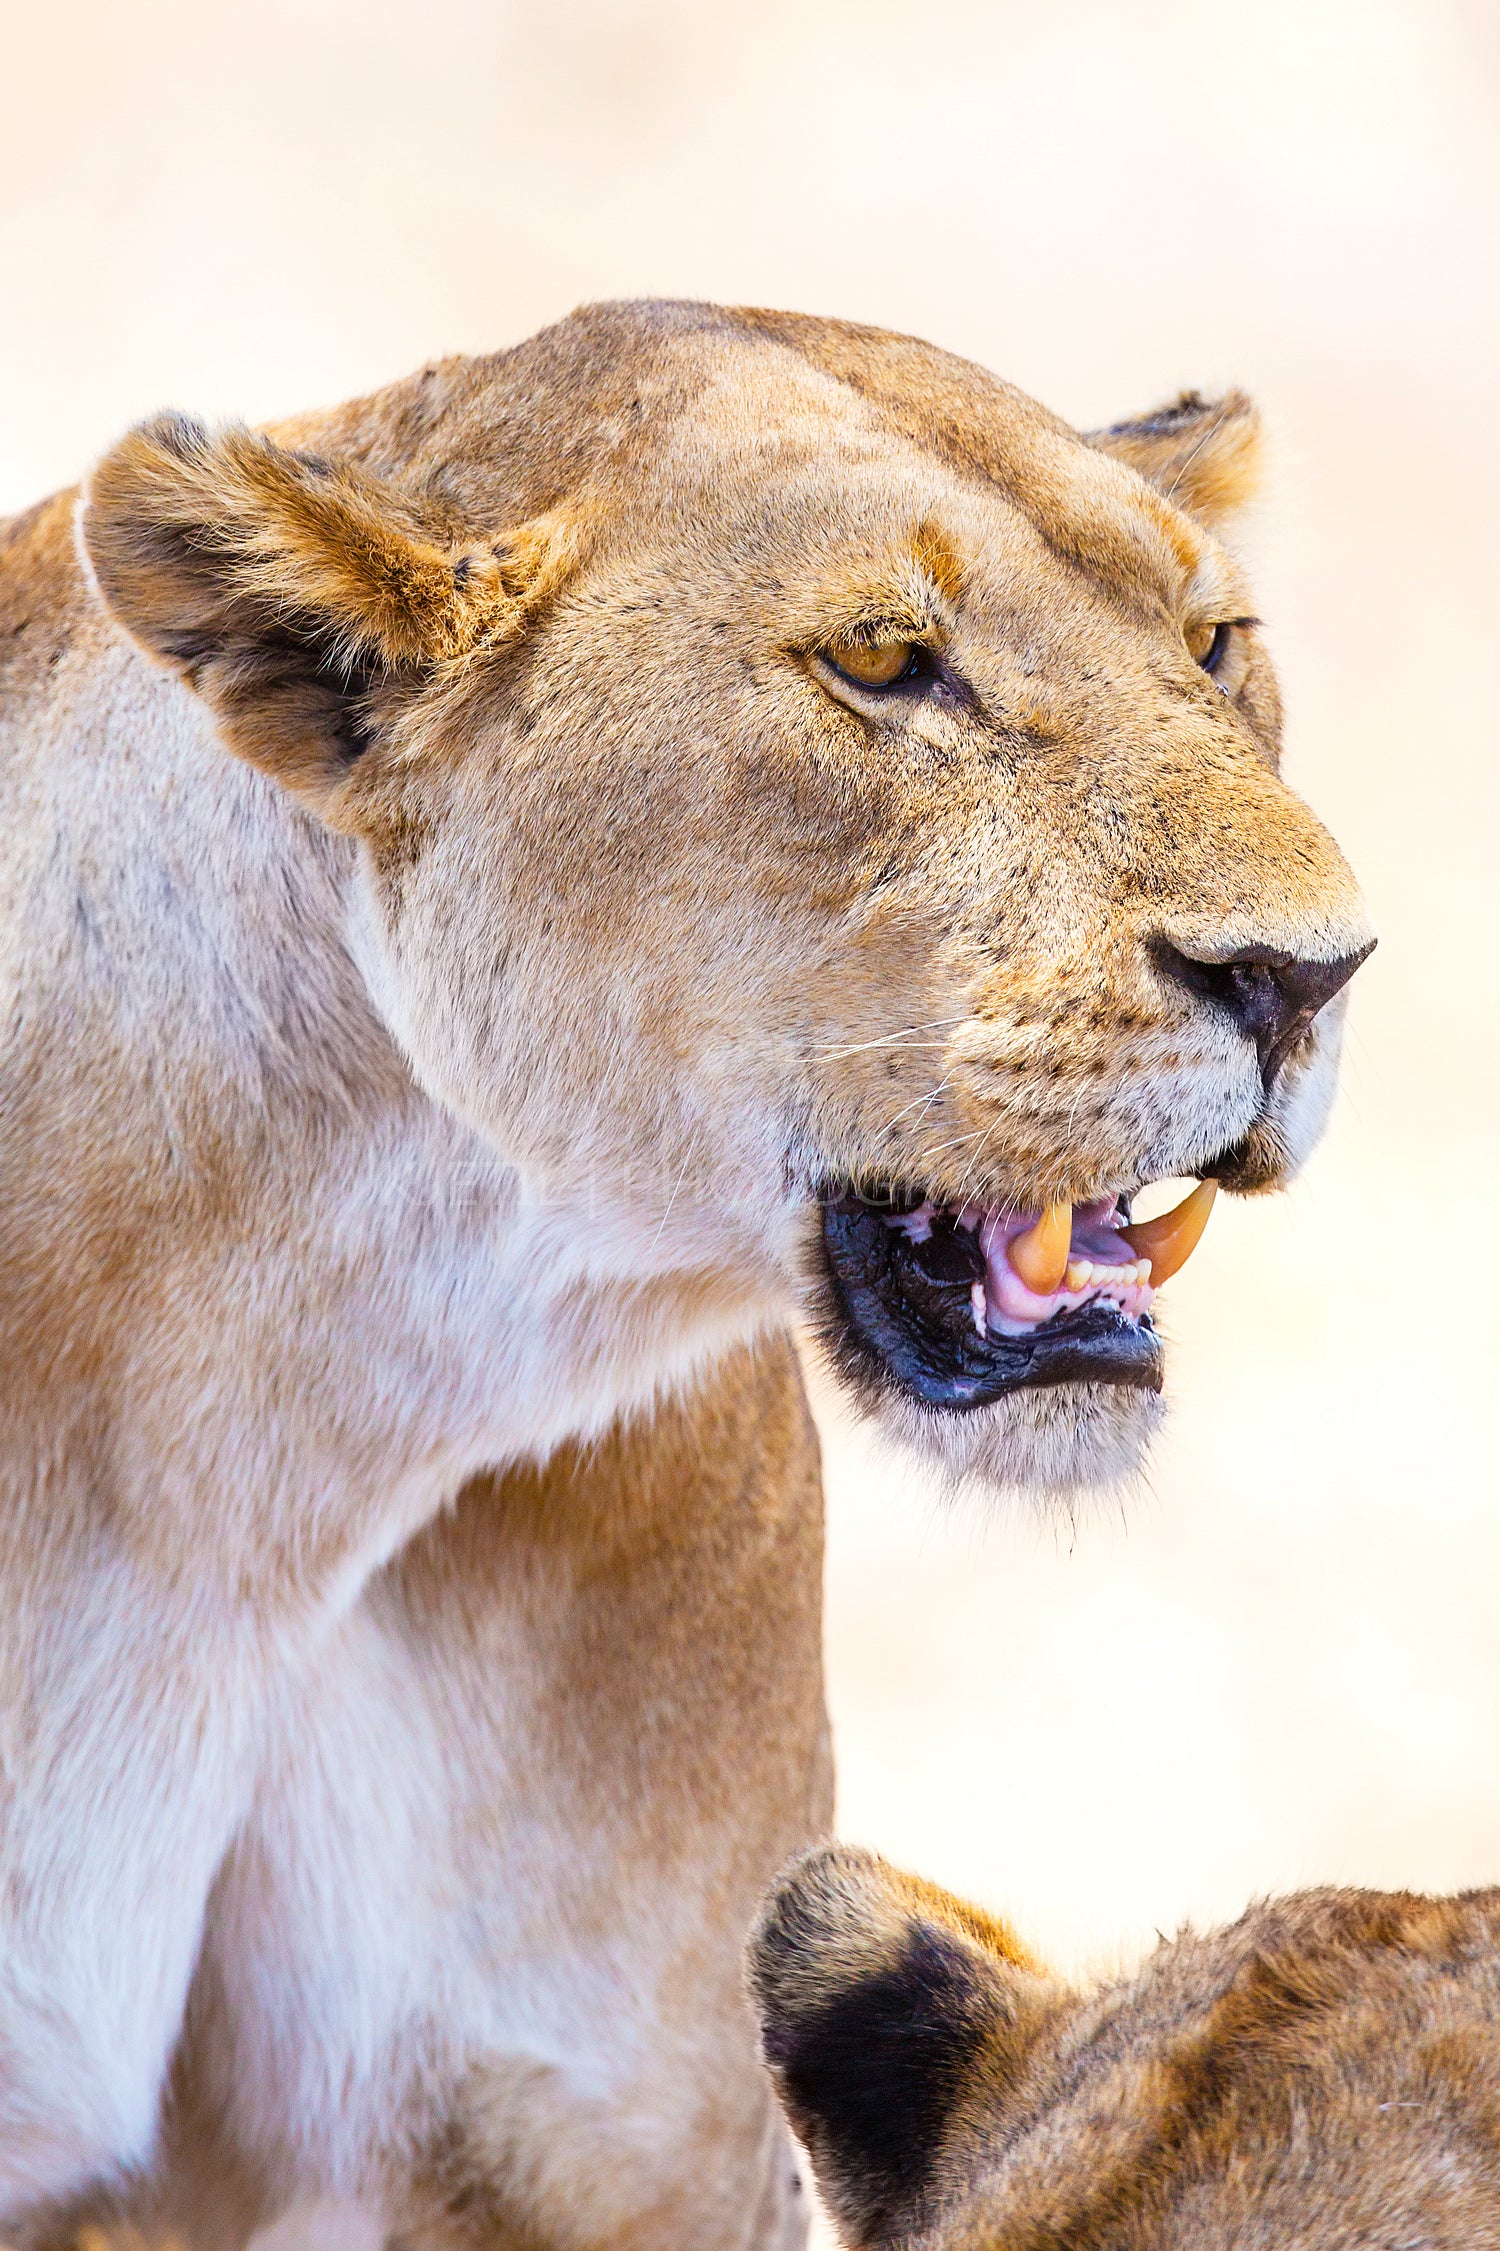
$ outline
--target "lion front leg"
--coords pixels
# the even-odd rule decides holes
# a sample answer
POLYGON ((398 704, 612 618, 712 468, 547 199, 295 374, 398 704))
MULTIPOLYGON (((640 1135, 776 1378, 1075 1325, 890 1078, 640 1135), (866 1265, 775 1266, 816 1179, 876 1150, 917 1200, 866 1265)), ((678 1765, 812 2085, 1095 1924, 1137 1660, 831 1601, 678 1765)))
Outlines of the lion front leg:
POLYGON ((166 2210, 190 2242, 243 2243, 243 2221, 217 2209, 221 2180, 253 2181, 256 2225, 323 2196, 358 2197, 384 2212, 392 2243, 430 2251, 790 2251, 805 2229, 796 2168, 763 2082, 740 1982, 740 1946, 773 1870, 830 1821, 831 1785, 821 1678, 821 1511, 816 1444, 791 1348, 779 1341, 729 1361, 692 1397, 545 1466, 479 1478, 374 1581, 306 1684, 216 1892, 173 2103, 182 2128, 170 2161, 166 2210))

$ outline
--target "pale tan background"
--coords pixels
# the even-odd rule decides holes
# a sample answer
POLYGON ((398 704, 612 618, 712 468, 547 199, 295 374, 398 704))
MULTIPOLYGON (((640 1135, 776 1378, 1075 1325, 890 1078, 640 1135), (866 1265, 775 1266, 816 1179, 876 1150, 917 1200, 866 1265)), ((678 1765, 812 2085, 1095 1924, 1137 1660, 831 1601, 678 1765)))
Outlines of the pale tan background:
POLYGON ((1500 837, 1497 383, 1500 331, 1500 11, 1478 0, 1149 0, 1140 6, 949 0, 497 5, 491 0, 270 0, 254 9, 181 0, 71 0, 24 13, 10 0, 0 47, 0 509, 69 479, 130 418, 165 403, 258 417, 366 388, 438 351, 503 344, 591 295, 692 294, 811 307, 914 329, 993 365, 1083 423, 1148 405, 1186 383, 1253 387, 1279 441, 1279 490, 1260 537, 1265 613, 1290 692, 1290 772, 1330 819, 1366 881, 1384 943, 1358 987, 1347 1089, 1329 1144, 1290 1199, 1224 1212, 1170 1298, 1175 1414, 1148 1492, 1072 1528, 938 1512, 825 1401, 832 1512, 829 1645, 845 1829, 1003 1907, 1066 1962, 1131 1951, 1182 1917, 1232 1914, 1251 1891, 1324 1877, 1442 1887, 1500 1877, 1500 1488, 1495 1449, 1500 1230, 1495 1112, 1495 856, 1500 837))

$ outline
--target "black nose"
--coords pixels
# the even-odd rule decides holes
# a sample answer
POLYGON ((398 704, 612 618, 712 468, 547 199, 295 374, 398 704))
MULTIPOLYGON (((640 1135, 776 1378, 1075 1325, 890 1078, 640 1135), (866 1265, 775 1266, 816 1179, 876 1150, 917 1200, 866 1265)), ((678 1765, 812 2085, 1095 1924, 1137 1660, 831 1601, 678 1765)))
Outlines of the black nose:
POLYGON ((1373 950, 1374 940, 1358 951, 1325 961, 1306 960, 1276 949, 1252 946, 1217 961, 1192 956, 1167 940, 1157 947, 1158 965, 1168 976, 1227 1011, 1241 1032, 1255 1043, 1264 1082, 1269 1089, 1284 1059, 1322 1009, 1345 984, 1373 950))

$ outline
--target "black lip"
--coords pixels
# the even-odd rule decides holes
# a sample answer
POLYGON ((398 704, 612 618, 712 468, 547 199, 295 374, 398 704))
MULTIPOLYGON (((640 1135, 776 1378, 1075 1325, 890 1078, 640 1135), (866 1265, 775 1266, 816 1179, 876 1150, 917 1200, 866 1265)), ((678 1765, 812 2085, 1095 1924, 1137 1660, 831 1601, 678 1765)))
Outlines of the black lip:
POLYGON ((836 1366, 861 1387, 895 1385, 928 1406, 959 1412, 983 1406, 1011 1392, 1069 1384, 1106 1384, 1160 1391, 1163 1377, 1162 1343, 1147 1315, 1133 1321, 1102 1300, 1056 1316, 1027 1337, 979 1337, 973 1326, 969 1287, 982 1272, 982 1258, 973 1235, 939 1223, 930 1242, 918 1246, 885 1222, 892 1203, 875 1204, 845 1192, 822 1202, 822 1247, 833 1310, 825 1332, 836 1366))

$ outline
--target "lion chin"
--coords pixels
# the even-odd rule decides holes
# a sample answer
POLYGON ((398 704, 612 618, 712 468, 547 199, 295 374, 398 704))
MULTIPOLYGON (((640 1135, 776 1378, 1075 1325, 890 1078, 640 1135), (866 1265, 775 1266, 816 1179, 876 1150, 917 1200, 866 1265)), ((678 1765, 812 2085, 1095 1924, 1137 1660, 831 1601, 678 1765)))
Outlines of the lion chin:
POLYGON ((1040 1391, 1021 1391, 964 1416, 925 1407, 905 1394, 888 1392, 876 1410, 882 1431, 953 1496, 988 1501, 1016 1495, 1066 1508, 1069 1503, 1133 1485, 1166 1412, 1160 1395, 1152 1391, 1104 1384, 1081 1384, 1040 1391))

